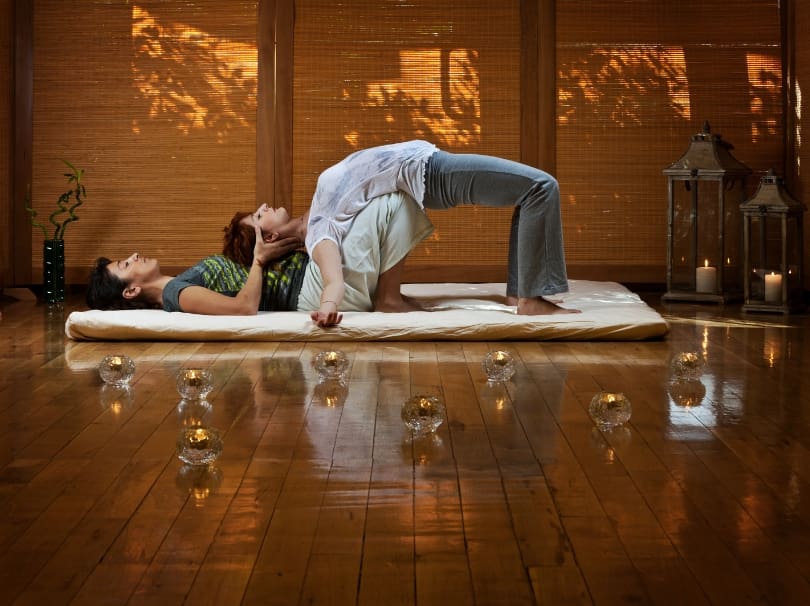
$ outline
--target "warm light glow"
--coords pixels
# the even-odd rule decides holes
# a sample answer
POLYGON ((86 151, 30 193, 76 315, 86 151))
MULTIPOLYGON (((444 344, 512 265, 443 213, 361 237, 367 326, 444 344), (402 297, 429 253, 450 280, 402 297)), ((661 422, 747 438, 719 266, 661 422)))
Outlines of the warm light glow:
MULTIPOLYGON (((479 143, 481 135, 480 88, 477 51, 469 49, 454 49, 449 51, 437 49, 415 49, 400 52, 399 56, 398 77, 394 80, 382 82, 368 82, 365 106, 370 107, 385 108, 389 99, 404 95, 417 100, 421 111, 412 115, 415 127, 438 136, 441 145, 446 147, 467 146, 479 143), (446 91, 435 83, 446 77, 449 86, 446 91), (470 128, 459 129, 459 120, 463 120, 470 128), (447 65, 447 75, 443 75, 443 62, 447 65), (435 77, 425 77, 426 73, 435 75, 435 77)), ((345 135, 345 141, 356 147, 360 139, 359 133, 351 132, 345 135)), ((348 98, 351 92, 345 89, 344 94, 348 98)), ((386 119, 393 122, 393 116, 389 115, 386 119)))
POLYGON ((801 122, 802 116, 801 110, 802 106, 802 89, 798 78, 794 83, 795 97, 796 101, 793 105, 795 112, 795 129, 794 133, 796 150, 795 157, 795 161, 797 176, 801 176, 801 165, 800 160, 801 156, 800 152, 802 145, 802 126, 801 122))
POLYGON ((704 359, 708 359, 708 347, 709 343, 708 334, 708 328, 704 327, 702 336, 702 340, 701 345, 704 359))
POLYGON ((666 89, 670 107, 674 115, 683 120, 691 119, 689 91, 684 50, 680 47, 625 47, 621 48, 597 48, 574 63, 564 67, 558 75, 558 99, 559 105, 558 120, 561 125, 573 121, 583 101, 617 125, 625 126, 643 123, 643 103, 653 86, 666 89))
POLYGON ((774 100, 780 98, 782 85, 781 76, 781 61, 779 55, 765 55, 758 53, 748 53, 746 57, 748 77, 751 94, 750 108, 754 118, 751 122, 751 128, 752 142, 759 142, 778 134, 779 123, 775 114, 768 115, 768 110, 776 104, 774 100))
MULTIPOLYGON (((195 129, 213 130, 221 141, 229 129, 251 126, 256 109, 256 97, 258 56, 255 44, 246 44, 216 37, 189 25, 177 23, 163 23, 143 8, 133 4, 131 36, 133 43, 133 58, 132 69, 134 85, 149 105, 149 117, 154 119, 160 117, 169 120, 175 128, 186 134, 195 129)), ((141 126, 134 122, 132 131, 139 134, 141 126)))

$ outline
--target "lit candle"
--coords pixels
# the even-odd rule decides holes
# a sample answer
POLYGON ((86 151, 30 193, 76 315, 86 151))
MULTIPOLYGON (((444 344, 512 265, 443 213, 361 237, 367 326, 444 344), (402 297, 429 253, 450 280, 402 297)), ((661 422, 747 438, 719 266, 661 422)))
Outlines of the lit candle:
POLYGON ((186 370, 185 376, 187 384, 191 386, 197 387, 202 384, 202 373, 196 369, 186 370))
POLYGON ((781 303, 782 293, 782 275, 773 272, 765 275, 765 301, 768 303, 781 303))
POLYGON ((210 393, 213 388, 212 376, 209 370, 197 368, 186 368, 179 371, 177 376, 176 385, 178 392, 183 398, 190 399, 203 399, 210 393))
POLYGON ((627 422, 631 416, 632 408, 629 399, 622 393, 618 393, 600 392, 592 398, 589 408, 589 412, 594 421, 603 429, 609 429, 620 426, 627 422))
POLYGON ((121 386, 129 383, 134 373, 135 367, 134 362, 128 357, 124 355, 110 355, 104 357, 99 366, 99 373, 103 381, 108 384, 121 386))
POLYGON ((180 432, 177 443, 177 454, 181 461, 190 465, 208 465, 221 455, 223 444, 220 432, 212 427, 197 427, 195 428, 183 428, 180 432))
POLYGON ((325 351, 318 354, 314 360, 314 365, 322 380, 333 379, 342 379, 345 372, 348 366, 348 359, 345 353, 338 350, 332 351, 325 351))
POLYGON ((210 436, 208 430, 204 428, 197 428, 193 430, 188 437, 188 444, 190 448, 197 449, 204 449, 208 448, 210 436))
POLYGON ((715 267, 709 265, 706 259, 703 267, 696 267, 696 292, 711 293, 716 292, 717 277, 716 276, 717 271, 715 267))
POLYGON ((683 380, 695 380, 699 379, 702 372, 703 360, 701 356, 695 352, 685 352, 679 354, 673 358, 671 365, 672 374, 676 379, 683 380))
POLYGON ((425 434, 433 432, 444 422, 445 416, 445 409, 443 404, 437 396, 423 395, 417 395, 406 400, 401 409, 401 417, 407 428, 417 434, 425 434))
POLYGON ((514 374, 515 370, 513 357, 509 352, 501 350, 488 352, 482 363, 483 368, 489 380, 495 382, 499 382, 508 381, 514 374))

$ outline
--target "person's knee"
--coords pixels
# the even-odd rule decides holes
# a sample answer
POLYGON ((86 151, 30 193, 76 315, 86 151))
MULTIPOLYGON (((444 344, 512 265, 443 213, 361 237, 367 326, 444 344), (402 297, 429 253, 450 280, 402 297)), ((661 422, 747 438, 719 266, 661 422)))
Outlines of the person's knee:
POLYGON ((547 173, 543 173, 542 175, 535 178, 532 186, 521 206, 526 207, 536 204, 546 209, 550 206, 560 206, 560 194, 559 185, 556 179, 547 173))

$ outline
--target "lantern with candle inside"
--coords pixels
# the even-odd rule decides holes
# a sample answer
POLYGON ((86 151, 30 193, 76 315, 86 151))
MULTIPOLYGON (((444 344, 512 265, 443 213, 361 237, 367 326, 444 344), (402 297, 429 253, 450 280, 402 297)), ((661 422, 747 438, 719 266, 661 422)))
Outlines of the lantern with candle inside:
POLYGON ((135 365, 132 359, 127 356, 118 354, 119 355, 107 355, 101 361, 98 368, 100 376, 104 383, 111 385, 121 386, 129 384, 135 372, 135 365))
POLYGON ((429 395, 416 395, 406 400, 401 409, 401 417, 405 425, 409 429, 415 434, 423 434, 435 432, 444 421, 446 413, 444 405, 437 396, 429 395))
POLYGON ((209 370, 198 368, 183 368, 177 373, 176 382, 176 387, 179 394, 184 398, 190 400, 205 398, 213 389, 212 375, 209 370))
POLYGON ((334 350, 320 352, 313 361, 314 366, 319 375, 321 380, 342 379, 348 366, 348 359, 345 352, 334 350))
POLYGON ((219 430, 212 427, 195 426, 193 427, 185 427, 180 430, 177 441, 177 455, 180 460, 190 465, 208 465, 219 457, 223 448, 223 443, 219 430))
POLYGON ((668 198, 666 291, 663 301, 684 301, 724 303, 741 297, 740 217, 737 207, 745 198, 745 180, 750 170, 731 155, 732 146, 710 130, 709 124, 705 123, 701 132, 692 136, 690 146, 680 159, 662 171, 668 178, 668 198))
POLYGON ((604 392, 600 392, 591 399, 589 410, 590 416, 599 427, 607 430, 624 425, 630 418, 632 411, 630 400, 622 393, 604 392))
POLYGON ((487 376, 489 381, 496 382, 508 381, 514 375, 515 371, 514 358, 509 352, 501 350, 496 350, 487 353, 482 363, 483 369, 487 376))
POLYGON ((787 313, 801 309, 803 288, 803 217, 805 206, 788 193, 781 178, 777 177, 772 169, 761 180, 758 188, 754 195, 740 206, 743 216, 744 280, 744 311, 787 313))
POLYGON ((683 380, 699 380, 703 371, 704 361, 702 356, 696 352, 683 352, 674 356, 670 364, 672 379, 683 380))

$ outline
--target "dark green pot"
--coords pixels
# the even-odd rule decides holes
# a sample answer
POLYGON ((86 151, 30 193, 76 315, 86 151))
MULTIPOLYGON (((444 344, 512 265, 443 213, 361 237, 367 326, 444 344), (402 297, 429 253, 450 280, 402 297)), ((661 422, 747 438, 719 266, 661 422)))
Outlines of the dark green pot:
POLYGON ((63 302, 65 298, 65 272, 64 241, 60 239, 56 240, 45 240, 43 251, 43 295, 46 303, 50 304, 63 302))

